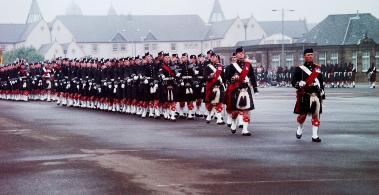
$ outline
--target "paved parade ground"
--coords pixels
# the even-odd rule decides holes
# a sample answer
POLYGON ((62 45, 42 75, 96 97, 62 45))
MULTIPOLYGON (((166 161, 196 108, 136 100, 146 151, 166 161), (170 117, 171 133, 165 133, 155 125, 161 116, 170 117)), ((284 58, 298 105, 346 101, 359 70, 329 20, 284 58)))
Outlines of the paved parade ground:
POLYGON ((261 88, 260 93, 255 99, 256 106, 249 129, 252 133, 252 137, 245 137, 238 134, 232 135, 227 127, 214 124, 207 125, 205 121, 200 119, 193 121, 181 119, 176 122, 150 119, 143 119, 125 114, 63 107, 47 102, 24 102, 0 101, 0 194, 239 194, 379 194, 379 89, 370 89, 366 86, 359 86, 353 89, 327 89, 321 120, 320 133, 321 143, 313 143, 311 139, 310 118, 307 119, 302 140, 297 140, 295 136, 296 125, 295 116, 292 112, 295 101, 295 89, 261 88))

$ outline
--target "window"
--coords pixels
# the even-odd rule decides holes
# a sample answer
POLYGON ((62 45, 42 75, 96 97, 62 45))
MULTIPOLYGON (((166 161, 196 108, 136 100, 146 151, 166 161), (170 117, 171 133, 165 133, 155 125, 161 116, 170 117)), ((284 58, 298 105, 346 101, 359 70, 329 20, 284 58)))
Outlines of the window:
POLYGON ((171 43, 171 50, 175 51, 176 49, 176 43, 171 43))
POLYGON ((357 51, 353 51, 352 54, 352 62, 355 68, 357 68, 357 51))
POLYGON ((326 65, 326 52, 321 52, 320 51, 318 60, 320 65, 326 65))
POLYGON ((331 55, 330 60, 332 65, 333 64, 338 64, 338 53, 336 52, 332 52, 331 55))
POLYGON ((273 69, 274 69, 280 66, 280 54, 274 54, 273 56, 272 54, 272 59, 271 64, 273 69))
POLYGON ((362 72, 367 72, 367 71, 370 66, 370 52, 368 51, 363 51, 362 54, 362 72))
POLYGON ((150 49, 150 45, 148 44, 144 44, 144 49, 145 51, 149 51, 150 49))
MULTIPOLYGON (((97 53, 98 49, 98 48, 97 44, 93 44, 92 47, 92 53, 97 53)), ((80 46, 83 47, 83 45, 80 46)))
POLYGON ((293 54, 287 54, 286 57, 286 66, 291 67, 294 65, 293 60, 293 54))
POLYGON ((157 44, 152 44, 152 50, 155 51, 157 50, 157 44))
POLYGON ((123 53, 124 52, 126 51, 126 45, 125 44, 121 44, 120 49, 123 53))
POLYGON ((376 63, 376 66, 378 69, 379 65, 379 51, 376 51, 375 59, 376 63))
POLYGON ((113 44, 112 46, 112 50, 113 52, 117 52, 118 50, 118 44, 113 44))

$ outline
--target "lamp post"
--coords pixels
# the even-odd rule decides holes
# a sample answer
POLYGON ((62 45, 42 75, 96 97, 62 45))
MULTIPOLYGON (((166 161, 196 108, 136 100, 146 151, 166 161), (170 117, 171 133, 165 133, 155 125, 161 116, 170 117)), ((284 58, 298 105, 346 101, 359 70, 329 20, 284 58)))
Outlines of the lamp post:
POLYGON ((284 14, 286 11, 291 12, 296 11, 292 9, 285 9, 283 8, 279 10, 275 9, 271 10, 274 12, 280 11, 282 16, 281 21, 282 25, 281 23, 281 28, 282 34, 281 32, 282 40, 282 45, 281 60, 281 65, 285 64, 284 61, 285 63, 284 57, 285 59, 284 46, 284 14))

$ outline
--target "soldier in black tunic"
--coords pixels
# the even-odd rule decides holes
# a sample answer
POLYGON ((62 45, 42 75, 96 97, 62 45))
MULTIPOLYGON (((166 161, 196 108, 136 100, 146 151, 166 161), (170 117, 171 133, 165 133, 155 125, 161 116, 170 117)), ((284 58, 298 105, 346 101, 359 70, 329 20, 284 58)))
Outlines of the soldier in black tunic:
POLYGON ((236 49, 237 62, 230 65, 227 71, 229 76, 225 79, 231 84, 228 87, 226 94, 226 98, 227 110, 232 113, 232 119, 231 132, 234 134, 236 131, 237 123, 237 119, 239 116, 242 117, 242 130, 241 134, 244 136, 250 136, 251 134, 248 130, 248 126, 250 122, 250 111, 255 109, 253 98, 253 93, 256 94, 258 93, 257 84, 253 66, 252 65, 252 61, 246 58, 244 51, 242 47, 236 49))
POLYGON ((155 63, 153 57, 150 53, 146 53, 145 56, 146 61, 146 65, 144 67, 144 79, 146 103, 148 108, 149 117, 153 117, 158 118, 160 117, 159 106, 158 85, 158 82, 159 64, 155 63))
POLYGON ((197 59, 194 57, 191 58, 191 64, 196 64, 196 68, 197 72, 196 78, 194 80, 194 93, 196 101, 196 109, 195 113, 196 117, 203 117, 203 114, 202 105, 204 101, 205 95, 205 85, 206 81, 204 77, 204 69, 205 69, 207 65, 205 63, 205 57, 203 54, 199 54, 197 59))
POLYGON ((313 49, 305 49, 304 54, 304 64, 296 67, 295 73, 292 82, 292 86, 297 89, 297 99, 294 111, 295 114, 298 114, 297 120, 298 124, 298 128, 296 134, 296 136, 299 140, 302 136, 303 130, 303 125, 306 118, 308 114, 312 115, 312 142, 322 142, 318 135, 318 131, 320 124, 320 115, 322 112, 322 101, 325 97, 323 81, 323 76, 321 73, 319 64, 314 64, 313 59, 314 58, 313 49))
POLYGON ((176 117, 177 85, 177 78, 176 76, 178 72, 177 71, 177 54, 173 54, 172 56, 174 61, 171 61, 170 57, 168 53, 164 54, 163 62, 161 63, 160 72, 160 78, 162 79, 162 83, 159 92, 160 90, 160 101, 162 104, 164 118, 172 121, 176 121, 176 117))
POLYGON ((195 66, 189 62, 187 53, 183 53, 181 58, 181 62, 178 68, 179 72, 178 76, 180 80, 179 81, 178 91, 179 111, 179 117, 183 118, 185 117, 183 112, 185 105, 186 104, 187 104, 188 114, 187 118, 191 120, 193 119, 193 112, 194 106, 193 102, 195 99, 194 93, 193 80, 196 76, 197 70, 195 70, 195 66))
POLYGON ((225 70, 223 64, 220 63, 221 60, 219 55, 213 53, 209 56, 211 56, 211 63, 207 65, 204 71, 204 76, 206 80, 205 96, 205 100, 207 112, 206 122, 209 124, 214 114, 217 120, 216 123, 223 126, 224 122, 222 116, 223 112, 223 108, 225 87, 225 70))
POLYGON ((376 78, 376 71, 377 73, 376 67, 374 63, 373 62, 371 66, 366 73, 368 75, 369 85, 370 88, 375 88, 376 78))

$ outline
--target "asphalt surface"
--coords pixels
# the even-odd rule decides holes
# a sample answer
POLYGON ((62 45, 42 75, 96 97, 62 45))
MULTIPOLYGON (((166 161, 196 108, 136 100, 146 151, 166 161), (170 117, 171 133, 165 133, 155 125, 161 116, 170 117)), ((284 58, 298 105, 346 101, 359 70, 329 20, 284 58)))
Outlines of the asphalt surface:
POLYGON ((252 120, 249 129, 252 133, 252 137, 231 134, 227 127, 214 124, 207 125, 204 120, 187 121, 183 119, 176 122, 150 119, 143 119, 125 114, 63 107, 47 102, 26 102, 0 101, 0 194, 379 194, 379 89, 368 89, 365 85, 352 89, 326 89, 327 99, 324 104, 320 130, 321 143, 311 143, 310 118, 307 119, 302 140, 295 139, 296 116, 292 113, 295 101, 295 89, 264 88, 260 90, 260 94, 255 99, 256 109, 252 114, 252 120))

